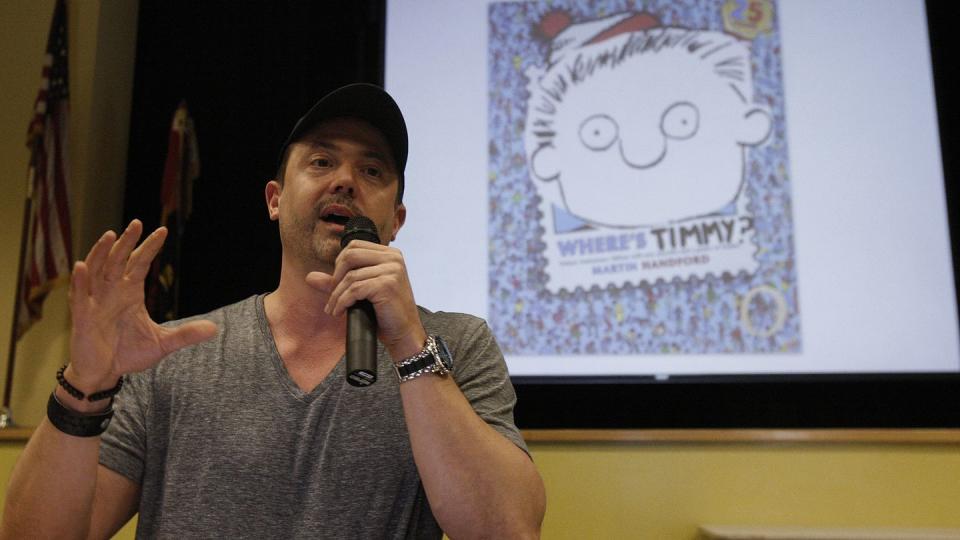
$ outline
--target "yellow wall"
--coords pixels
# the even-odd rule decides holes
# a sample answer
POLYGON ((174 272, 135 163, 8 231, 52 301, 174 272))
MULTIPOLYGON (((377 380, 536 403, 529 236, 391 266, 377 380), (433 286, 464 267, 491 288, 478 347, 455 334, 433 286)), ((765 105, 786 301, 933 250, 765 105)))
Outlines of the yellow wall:
MULTIPOLYGON (((137 1, 68 1, 70 101, 71 105, 69 163, 74 256, 79 257, 105 229, 118 227, 121 220, 135 44, 137 1)), ((0 198, 0 241, 4 247, 0 252, 0 349, 5 367, 12 319, 23 204, 26 191, 26 173, 29 154, 25 145, 26 132, 39 84, 47 36, 54 5, 54 0, 18 0, 0 3, 0 146, 0 180, 4 196, 0 198)), ((35 425, 41 417, 54 371, 66 361, 69 322, 65 286, 53 291, 44 306, 44 318, 27 333, 18 345, 12 408, 15 421, 24 425, 35 425)), ((6 369, 0 376, 6 378, 6 369)))
MULTIPOLYGON (((694 538, 698 523, 733 524, 937 527, 960 527, 960 450, 959 446, 850 444, 786 445, 738 444, 534 444, 530 446, 548 487, 548 508, 544 538, 694 538)), ((71 125, 72 201, 75 253, 81 254, 103 230, 120 226, 137 10, 136 1, 69 1, 72 109, 71 125)), ((14 0, 0 3, 0 181, 4 195, 0 200, 0 342, 0 351, 6 352, 11 321, 27 156, 24 137, 37 87, 53 0, 14 0)), ((47 299, 44 320, 30 331, 19 347, 13 405, 15 420, 33 426, 41 417, 57 366, 67 357, 68 318, 63 288, 47 299)), ((0 442, 0 485, 5 486, 23 442, 0 442)), ((118 537, 132 539, 132 527, 127 527, 118 537)))
POLYGON ((960 450, 957 446, 838 444, 773 445, 757 444, 535 444, 531 449, 547 485, 548 505, 544 539, 615 538, 695 539, 698 525, 785 525, 871 527, 960 527, 960 450))
MULTIPOLYGON (((137 0, 68 0, 68 37, 71 102, 69 164, 74 256, 82 254, 105 229, 118 227, 121 223, 138 5, 137 0)), ((38 88, 54 0, 13 0, 0 2, 0 187, 0 246, 0 355, 0 381, 6 380, 6 359, 12 322, 23 203, 26 192, 26 172, 29 154, 25 145, 26 132, 38 88)), ((18 346, 11 408, 15 422, 25 426, 36 425, 43 415, 57 367, 66 361, 69 323, 65 286, 53 291, 44 305, 44 318, 25 335, 18 346)), ((23 443, 7 442, 0 444, 0 481, 4 487, 23 443)), ((123 538, 133 538, 129 527, 119 535, 123 538)))

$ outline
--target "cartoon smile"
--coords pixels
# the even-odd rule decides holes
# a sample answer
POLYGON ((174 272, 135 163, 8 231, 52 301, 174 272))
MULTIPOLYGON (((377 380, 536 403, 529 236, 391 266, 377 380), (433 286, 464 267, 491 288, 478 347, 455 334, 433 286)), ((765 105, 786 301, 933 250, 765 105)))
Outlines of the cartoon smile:
POLYGON ((648 169, 653 167, 660 163, 664 158, 667 152, 666 141, 663 142, 659 155, 657 156, 651 161, 644 163, 635 163, 629 159, 624 149, 622 138, 618 143, 619 152, 625 164, 629 167, 636 169, 648 169))

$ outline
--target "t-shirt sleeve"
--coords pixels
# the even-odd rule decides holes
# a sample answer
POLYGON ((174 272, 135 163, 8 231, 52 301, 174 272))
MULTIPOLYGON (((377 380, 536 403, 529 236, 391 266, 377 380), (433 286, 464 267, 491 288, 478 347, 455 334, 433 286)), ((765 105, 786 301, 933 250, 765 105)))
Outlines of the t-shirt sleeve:
POLYGON ((115 398, 114 407, 115 411, 113 419, 107 430, 102 436, 99 455, 99 463, 138 484, 142 483, 146 452, 147 420, 151 397, 150 371, 127 375, 122 391, 115 398))
POLYGON ((477 414, 489 425, 523 450, 530 453, 514 421, 513 411, 516 403, 516 397, 502 353, 489 327, 483 320, 471 317, 470 324, 466 325, 462 336, 444 336, 447 343, 457 343, 456 349, 451 350, 454 364, 454 377, 461 390, 477 414))

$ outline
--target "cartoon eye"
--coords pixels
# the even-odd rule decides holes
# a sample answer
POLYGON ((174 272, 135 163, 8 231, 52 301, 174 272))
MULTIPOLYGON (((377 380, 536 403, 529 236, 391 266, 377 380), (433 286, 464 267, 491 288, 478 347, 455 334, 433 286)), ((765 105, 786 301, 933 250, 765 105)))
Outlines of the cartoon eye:
POLYGON ((612 145, 618 136, 618 125, 611 117, 603 114, 598 114, 588 118, 581 124, 579 133, 581 140, 586 147, 592 150, 597 151, 604 150, 612 145))
POLYGON ((693 136, 697 132, 699 124, 699 112, 696 106, 688 102, 678 102, 668 108, 664 113, 661 119, 661 130, 667 137, 675 139, 687 139, 693 136))

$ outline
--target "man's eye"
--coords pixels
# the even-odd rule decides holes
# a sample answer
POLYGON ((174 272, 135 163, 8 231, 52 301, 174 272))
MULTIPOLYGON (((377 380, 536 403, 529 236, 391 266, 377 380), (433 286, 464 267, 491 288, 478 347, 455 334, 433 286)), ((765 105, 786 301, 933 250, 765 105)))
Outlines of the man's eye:
POLYGON ((325 158, 314 158, 310 163, 314 166, 324 168, 329 167, 331 163, 329 159, 325 158))
POLYGON ((381 177, 382 175, 382 170, 376 167, 366 167, 364 170, 365 174, 372 177, 381 177))

